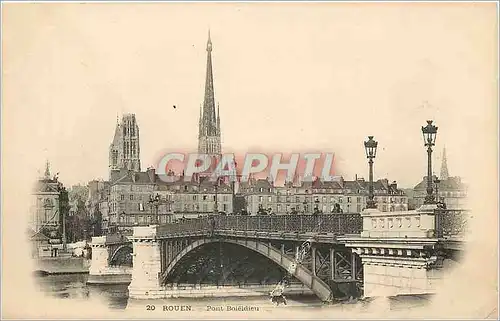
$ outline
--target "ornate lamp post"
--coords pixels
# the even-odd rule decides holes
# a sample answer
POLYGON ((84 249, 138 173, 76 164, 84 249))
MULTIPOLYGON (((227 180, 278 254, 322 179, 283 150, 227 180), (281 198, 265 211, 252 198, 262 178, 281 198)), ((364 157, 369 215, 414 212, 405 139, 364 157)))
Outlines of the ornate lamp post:
POLYGON ((432 154, 432 147, 435 143, 438 127, 434 126, 432 120, 427 120, 427 126, 422 126, 422 131, 424 142, 424 146, 427 146, 428 160, 427 186, 427 194, 424 201, 424 204, 434 204, 435 202, 433 193, 432 164, 431 156, 432 154))
POLYGON ((218 191, 219 179, 218 177, 214 185, 215 197, 214 211, 214 215, 217 215, 218 213, 218 191))
POLYGON ((159 224, 160 223, 159 212, 158 208, 159 208, 160 199, 160 195, 158 194, 154 195, 156 196, 150 195, 150 199, 149 202, 151 205, 151 211, 154 216, 154 222, 155 224, 159 224), (153 211, 154 208, 154 213, 153 211))
POLYGON ((376 205, 374 199, 373 176, 373 160, 376 156, 376 153, 378 142, 374 140, 373 139, 374 136, 368 136, 368 141, 365 141, 364 143, 366 155, 369 160, 369 195, 367 203, 367 209, 375 209, 376 205))
POLYGON ((442 182, 438 179, 436 179, 434 180, 436 191, 436 202, 439 203, 440 203, 439 190, 439 183, 442 182))

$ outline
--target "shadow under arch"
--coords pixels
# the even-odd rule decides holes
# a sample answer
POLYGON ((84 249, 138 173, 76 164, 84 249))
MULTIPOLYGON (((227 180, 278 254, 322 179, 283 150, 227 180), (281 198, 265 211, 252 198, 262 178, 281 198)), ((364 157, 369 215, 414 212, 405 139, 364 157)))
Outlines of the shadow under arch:
MULTIPOLYGON (((167 266, 161 275, 161 279, 162 285, 165 285, 167 279, 171 272, 175 269, 177 264, 188 254, 201 246, 212 243, 216 243, 220 242, 230 244, 238 245, 251 250, 269 259, 284 269, 287 270, 294 260, 273 247, 261 242, 255 241, 231 239, 213 239, 203 238, 193 242, 179 252, 167 266)), ((305 267, 299 264, 292 275, 310 289, 317 296, 324 301, 330 301, 332 297, 332 292, 329 286, 322 280, 305 267)))
POLYGON ((133 249, 132 245, 128 244, 127 244, 119 246, 115 251, 114 249, 114 251, 110 257, 109 264, 112 266, 128 266, 132 267, 133 265, 133 261, 132 257, 133 253, 133 249))

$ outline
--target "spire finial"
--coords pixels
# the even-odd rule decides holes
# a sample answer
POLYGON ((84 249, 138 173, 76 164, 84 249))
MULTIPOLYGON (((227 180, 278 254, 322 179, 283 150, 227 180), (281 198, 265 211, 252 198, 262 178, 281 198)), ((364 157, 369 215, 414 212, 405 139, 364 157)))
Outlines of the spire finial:
POLYGON ((46 161, 45 173, 44 174, 45 178, 49 179, 50 177, 50 164, 48 158, 46 161))
POLYGON ((210 27, 208 30, 208 36, 207 47, 207 51, 211 51, 212 49, 212 44, 211 40, 210 27))

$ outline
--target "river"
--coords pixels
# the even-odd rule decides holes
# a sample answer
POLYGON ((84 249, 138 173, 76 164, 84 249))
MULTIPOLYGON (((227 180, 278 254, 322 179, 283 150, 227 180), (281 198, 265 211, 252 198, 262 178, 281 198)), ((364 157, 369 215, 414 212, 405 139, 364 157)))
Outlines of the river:
MULTIPOLYGON (((127 285, 87 285, 86 281, 88 276, 84 274, 72 274, 68 275, 51 275, 43 277, 37 277, 36 281, 41 291, 50 296, 66 300, 96 300, 103 303, 112 310, 121 310, 130 309, 131 302, 129 302, 127 285)), ((144 301, 131 305, 143 310, 153 309, 164 312, 177 306, 188 306, 195 312, 205 312, 211 309, 215 312, 239 307, 256 308, 263 312, 278 308, 286 308, 282 304, 278 307, 270 303, 268 296, 260 297, 209 298, 199 299, 166 299, 160 302, 144 301)), ((360 310, 365 310, 372 304, 368 301, 346 302, 327 306, 313 296, 293 296, 288 299, 287 309, 303 311, 308 310, 330 309, 351 307, 360 310)), ((392 310, 400 310, 425 306, 429 300, 424 297, 389 299, 387 309, 392 310)))

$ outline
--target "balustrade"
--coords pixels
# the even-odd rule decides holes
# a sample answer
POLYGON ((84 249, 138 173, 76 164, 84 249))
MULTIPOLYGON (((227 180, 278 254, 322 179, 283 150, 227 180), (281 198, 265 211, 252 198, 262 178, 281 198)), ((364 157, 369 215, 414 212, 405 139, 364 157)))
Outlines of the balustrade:
POLYGON ((339 235, 346 234, 359 234, 362 229, 362 220, 360 214, 331 214, 329 215, 269 215, 247 216, 224 216, 220 215, 193 219, 186 219, 177 223, 171 223, 160 226, 158 234, 161 235, 183 234, 191 232, 213 231, 222 231, 226 230, 241 231, 279 232, 318 233, 331 233, 339 235))
POLYGON ((441 238, 445 237, 458 236, 462 236, 466 233, 467 229, 467 220, 470 214, 468 211, 460 210, 453 210, 438 209, 436 212, 436 229, 437 237, 441 238))

